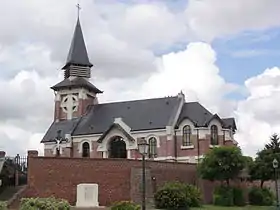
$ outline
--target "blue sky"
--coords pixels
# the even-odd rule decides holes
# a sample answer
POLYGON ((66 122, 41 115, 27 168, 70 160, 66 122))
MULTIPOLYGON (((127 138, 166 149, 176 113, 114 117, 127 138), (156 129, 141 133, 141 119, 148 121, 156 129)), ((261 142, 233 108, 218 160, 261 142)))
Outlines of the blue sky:
POLYGON ((274 28, 266 31, 245 33, 239 35, 233 38, 225 40, 226 39, 218 39, 214 41, 212 46, 216 50, 218 58, 217 63, 221 70, 221 75, 229 82, 233 82, 242 85, 246 79, 261 73, 267 68, 271 68, 276 66, 280 66, 280 41, 280 28, 274 28))

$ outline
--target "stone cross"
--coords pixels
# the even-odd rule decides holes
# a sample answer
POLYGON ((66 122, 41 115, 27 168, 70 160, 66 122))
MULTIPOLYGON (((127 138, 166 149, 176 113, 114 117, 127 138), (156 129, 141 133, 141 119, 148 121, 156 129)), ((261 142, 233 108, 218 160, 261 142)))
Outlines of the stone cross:
POLYGON ((74 111, 76 111, 78 105, 78 101, 76 96, 72 95, 68 95, 64 97, 62 102, 61 104, 61 108, 62 106, 63 110, 67 115, 67 119, 72 119, 72 115, 74 111))

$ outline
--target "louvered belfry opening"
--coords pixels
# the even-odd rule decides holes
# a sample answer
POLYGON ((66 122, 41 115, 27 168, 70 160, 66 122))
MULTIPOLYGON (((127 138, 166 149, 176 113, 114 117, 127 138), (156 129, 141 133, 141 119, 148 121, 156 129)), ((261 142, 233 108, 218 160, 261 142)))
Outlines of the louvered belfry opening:
POLYGON ((71 77, 69 76, 77 77, 90 78, 91 76, 91 70, 89 66, 85 66, 75 65, 74 64, 70 65, 67 69, 65 69, 64 75, 64 79, 71 77))

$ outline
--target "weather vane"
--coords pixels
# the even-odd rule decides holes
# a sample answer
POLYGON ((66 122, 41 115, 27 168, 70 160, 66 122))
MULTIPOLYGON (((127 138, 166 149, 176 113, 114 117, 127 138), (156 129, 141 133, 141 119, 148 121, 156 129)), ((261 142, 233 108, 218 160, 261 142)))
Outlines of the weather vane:
POLYGON ((81 8, 79 3, 76 5, 78 13, 78 19, 79 17, 81 8))

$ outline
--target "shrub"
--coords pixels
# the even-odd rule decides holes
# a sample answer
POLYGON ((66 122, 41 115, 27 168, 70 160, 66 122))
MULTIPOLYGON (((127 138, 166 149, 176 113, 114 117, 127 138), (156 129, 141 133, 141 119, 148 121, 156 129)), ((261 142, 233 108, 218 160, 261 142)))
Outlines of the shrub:
POLYGON ((216 187, 214 191, 214 205, 223 206, 233 206, 234 204, 233 193, 233 189, 231 187, 223 186, 218 186, 220 187, 216 187))
POLYGON ((246 204, 245 200, 244 193, 243 189, 241 188, 234 187, 233 190, 233 204, 236 206, 245 206, 246 204))
POLYGON ((184 209, 188 209, 188 204, 187 206, 188 200, 185 193, 182 190, 173 188, 162 188, 164 189, 160 189, 155 195, 155 204, 156 208, 161 209, 168 209, 172 210, 184 208, 184 209))
POLYGON ((249 196, 248 194, 250 204, 253 205, 265 206, 269 206, 273 205, 274 197, 274 196, 270 189, 267 188, 253 187, 249 190, 249 196))
POLYGON ((140 210, 140 206, 130 201, 121 201, 119 202, 118 202, 112 205, 111 210, 140 210))
POLYGON ((187 200, 187 205, 190 207, 200 207, 202 202, 201 193, 199 189, 196 186, 179 182, 168 182, 170 183, 166 183, 163 187, 165 190, 166 188, 173 189, 177 189, 181 190, 185 193, 187 200))
POLYGON ((7 206, 6 202, 4 202, 0 201, 0 210, 7 210, 7 206))
POLYGON ((20 210, 39 210, 37 209, 44 210, 70 210, 70 205, 67 200, 61 199, 57 199, 53 197, 49 198, 25 198, 21 199, 20 210))

